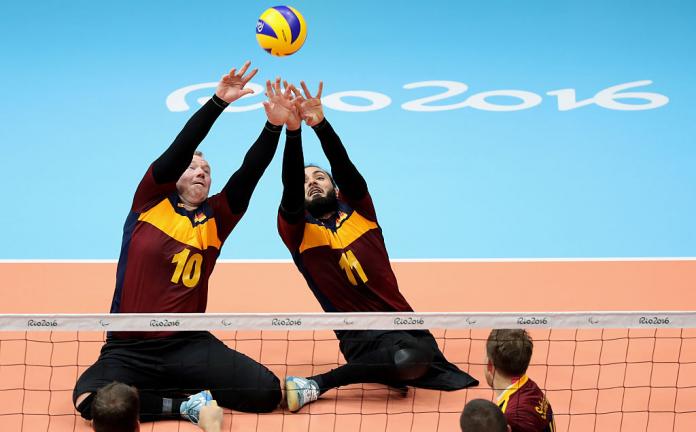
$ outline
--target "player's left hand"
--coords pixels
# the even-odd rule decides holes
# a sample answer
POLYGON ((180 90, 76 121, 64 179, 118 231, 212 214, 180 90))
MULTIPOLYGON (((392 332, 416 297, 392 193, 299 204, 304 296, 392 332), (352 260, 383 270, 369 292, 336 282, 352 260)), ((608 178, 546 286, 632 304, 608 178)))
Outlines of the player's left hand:
POLYGON ((245 74, 250 65, 250 61, 246 61, 238 73, 234 67, 228 74, 223 76, 218 84, 215 94, 221 99, 229 103, 230 103, 248 94, 252 94, 254 91, 248 88, 244 88, 247 83, 255 76, 259 69, 255 68, 245 76, 245 74))
MULTIPOLYGON (((316 96, 312 96, 304 81, 301 81, 301 85, 304 92, 305 98, 298 98, 299 102, 297 104, 300 110, 300 114, 308 126, 314 126, 320 123, 324 118, 323 110, 321 101, 321 97, 323 89, 323 82, 320 81, 316 96)), ((296 96, 300 96, 299 91, 295 91, 296 96)))

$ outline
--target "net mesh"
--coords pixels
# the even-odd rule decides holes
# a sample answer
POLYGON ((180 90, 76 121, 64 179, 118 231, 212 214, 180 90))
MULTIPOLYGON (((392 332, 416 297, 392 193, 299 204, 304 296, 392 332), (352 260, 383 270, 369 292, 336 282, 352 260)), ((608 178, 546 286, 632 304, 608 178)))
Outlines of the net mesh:
MULTIPOLYGON (((522 314, 502 313, 478 314, 315 314, 273 315, 145 315, 125 316, 97 315, 0 315, 0 431, 89 431, 89 424, 77 415, 71 401, 73 388, 79 375, 96 360, 105 339, 105 329, 150 331, 163 325, 180 330, 207 329, 231 347, 264 364, 281 378, 287 375, 308 376, 330 370, 345 362, 332 329, 430 329, 448 360, 481 381, 480 387, 451 392, 412 388, 405 394, 378 384, 356 384, 329 391, 320 400, 293 414, 281 409, 268 414, 248 414, 225 410, 224 431, 458 431, 459 416, 466 401, 477 398, 495 400, 496 396, 483 379, 485 343, 491 328, 527 328, 534 341, 534 352, 528 374, 545 392, 554 412, 557 431, 692 431, 696 420, 696 313, 663 312, 522 314)), ((200 430, 184 421, 144 423, 142 431, 200 430)))

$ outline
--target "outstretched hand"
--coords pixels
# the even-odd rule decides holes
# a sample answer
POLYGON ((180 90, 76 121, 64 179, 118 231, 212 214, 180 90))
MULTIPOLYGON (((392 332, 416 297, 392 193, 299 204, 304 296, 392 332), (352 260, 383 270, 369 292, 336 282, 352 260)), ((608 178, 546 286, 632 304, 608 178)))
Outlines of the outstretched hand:
POLYGON ((248 94, 252 94, 253 90, 248 88, 244 88, 247 83, 255 76, 259 69, 253 69, 250 73, 244 76, 250 65, 250 61, 246 61, 238 73, 234 67, 228 74, 223 76, 218 84, 215 94, 224 101, 230 103, 248 94))
POLYGON ((314 126, 320 123, 324 118, 323 110, 321 101, 321 97, 323 88, 323 82, 320 81, 318 90, 315 96, 312 96, 304 81, 301 81, 300 83, 304 92, 304 98, 297 89, 294 89, 296 106, 298 107, 300 115, 304 120, 308 126, 314 126))
POLYGON ((280 87, 280 78, 277 78, 272 85, 268 79, 266 83, 266 94, 269 100, 262 102, 269 122, 277 126, 281 126, 286 123, 293 112, 296 108, 293 103, 292 86, 286 86, 284 93, 280 87))

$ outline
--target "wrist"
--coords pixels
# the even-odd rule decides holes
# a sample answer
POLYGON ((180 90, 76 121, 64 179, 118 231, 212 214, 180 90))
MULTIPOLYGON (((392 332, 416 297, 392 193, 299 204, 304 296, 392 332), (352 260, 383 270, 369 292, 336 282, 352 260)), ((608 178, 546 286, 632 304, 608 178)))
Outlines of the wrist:
POLYGON ((266 124, 265 124, 264 128, 272 132, 279 133, 281 132, 283 126, 282 124, 278 125, 276 125, 273 123, 267 120, 266 124))
POLYGON ((226 101, 221 98, 216 94, 214 94, 211 99, 217 106, 224 109, 225 108, 229 105, 229 102, 226 101))
POLYGON ((328 123, 325 117, 322 116, 320 121, 316 124, 312 126, 315 130, 321 129, 322 128, 328 123))

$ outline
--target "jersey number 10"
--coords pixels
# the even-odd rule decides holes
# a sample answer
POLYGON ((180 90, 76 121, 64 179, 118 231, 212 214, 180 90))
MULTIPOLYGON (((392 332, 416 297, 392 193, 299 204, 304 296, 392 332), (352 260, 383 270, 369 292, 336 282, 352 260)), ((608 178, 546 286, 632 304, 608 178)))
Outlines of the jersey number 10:
POLYGON ((191 288, 195 287, 199 282, 201 274, 202 261, 203 259, 201 254, 195 253, 189 257, 191 251, 187 248, 174 255, 171 262, 177 264, 170 282, 178 284, 180 279, 184 286, 191 288))

